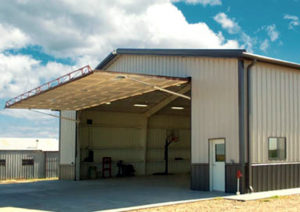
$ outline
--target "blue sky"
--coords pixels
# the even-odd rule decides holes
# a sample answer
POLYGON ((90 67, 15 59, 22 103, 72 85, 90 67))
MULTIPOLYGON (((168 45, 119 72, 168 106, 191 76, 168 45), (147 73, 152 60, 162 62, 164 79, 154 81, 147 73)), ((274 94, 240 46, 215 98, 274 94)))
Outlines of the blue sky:
MULTIPOLYGON (((24 0, 1 1, 0 14, 0 107, 3 108, 7 100, 54 78, 88 64, 94 67, 112 50, 120 47, 143 48, 244 48, 254 53, 300 63, 300 0, 267 0, 263 1, 255 0, 251 1, 241 0, 103 0, 75 1, 71 0, 49 1, 43 0, 36 2, 24 0)), ((0 110, 0 137, 58 137, 58 119, 25 110, 0 110)))

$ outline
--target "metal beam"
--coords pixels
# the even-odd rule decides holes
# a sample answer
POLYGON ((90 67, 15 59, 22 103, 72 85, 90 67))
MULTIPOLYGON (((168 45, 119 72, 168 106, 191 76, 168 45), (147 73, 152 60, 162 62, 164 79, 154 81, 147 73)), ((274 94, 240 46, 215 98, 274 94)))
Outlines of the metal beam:
POLYGON ((187 85, 176 93, 179 94, 179 95, 173 96, 175 95, 168 97, 156 105, 151 108, 146 112, 143 114, 147 117, 149 117, 151 116, 160 110, 164 107, 168 105, 168 104, 176 99, 181 95, 189 91, 190 89, 191 91, 191 84, 189 84, 187 85))
POLYGON ((181 97, 186 99, 191 100, 191 97, 188 96, 180 93, 178 92, 174 92, 160 87, 146 82, 139 80, 136 79, 132 77, 127 76, 123 76, 124 78, 129 79, 133 81, 138 82, 145 85, 153 87, 154 89, 162 91, 176 96, 181 97))
POLYGON ((39 113, 45 115, 51 116, 57 118, 66 120, 71 121, 78 123, 81 121, 74 119, 73 119, 59 115, 50 114, 48 113, 35 110, 30 109, 28 110, 34 112, 39 113))

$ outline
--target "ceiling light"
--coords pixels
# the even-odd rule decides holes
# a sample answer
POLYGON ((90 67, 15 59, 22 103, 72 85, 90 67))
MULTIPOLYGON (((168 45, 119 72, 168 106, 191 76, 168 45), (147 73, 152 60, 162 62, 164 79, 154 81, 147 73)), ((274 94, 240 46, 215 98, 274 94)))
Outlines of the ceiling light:
POLYGON ((183 110, 184 108, 185 107, 174 106, 172 107, 171 108, 171 109, 176 110, 183 110))
POLYGON ((135 104, 132 106, 139 107, 147 107, 149 105, 143 104, 135 104))

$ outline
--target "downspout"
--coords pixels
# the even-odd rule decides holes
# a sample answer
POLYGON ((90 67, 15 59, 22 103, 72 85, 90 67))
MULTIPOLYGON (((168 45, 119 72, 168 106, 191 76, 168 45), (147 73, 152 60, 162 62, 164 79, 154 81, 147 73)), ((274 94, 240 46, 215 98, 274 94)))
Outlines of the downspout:
POLYGON ((252 147, 250 139, 250 108, 251 104, 250 100, 251 88, 251 69, 256 63, 257 62, 255 58, 247 67, 247 141, 248 139, 247 145, 248 155, 247 153, 248 159, 248 188, 251 194, 254 191, 252 185, 252 147))

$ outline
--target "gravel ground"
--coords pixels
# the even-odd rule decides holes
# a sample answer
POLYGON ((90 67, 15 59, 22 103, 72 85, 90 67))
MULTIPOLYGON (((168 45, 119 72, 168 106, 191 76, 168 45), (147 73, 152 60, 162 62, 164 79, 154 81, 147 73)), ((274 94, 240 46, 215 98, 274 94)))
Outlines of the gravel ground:
POLYGON ((238 211, 265 211, 269 212, 280 211, 300 211, 300 195, 293 195, 289 196, 280 196, 282 197, 275 196, 271 198, 259 200, 243 202, 242 201, 226 200, 221 198, 217 199, 201 201, 191 203, 179 204, 161 207, 138 210, 135 211, 142 212, 147 212, 149 211, 154 212, 158 212, 162 211, 167 212, 171 212, 176 211, 176 212, 205 211, 238 211))

